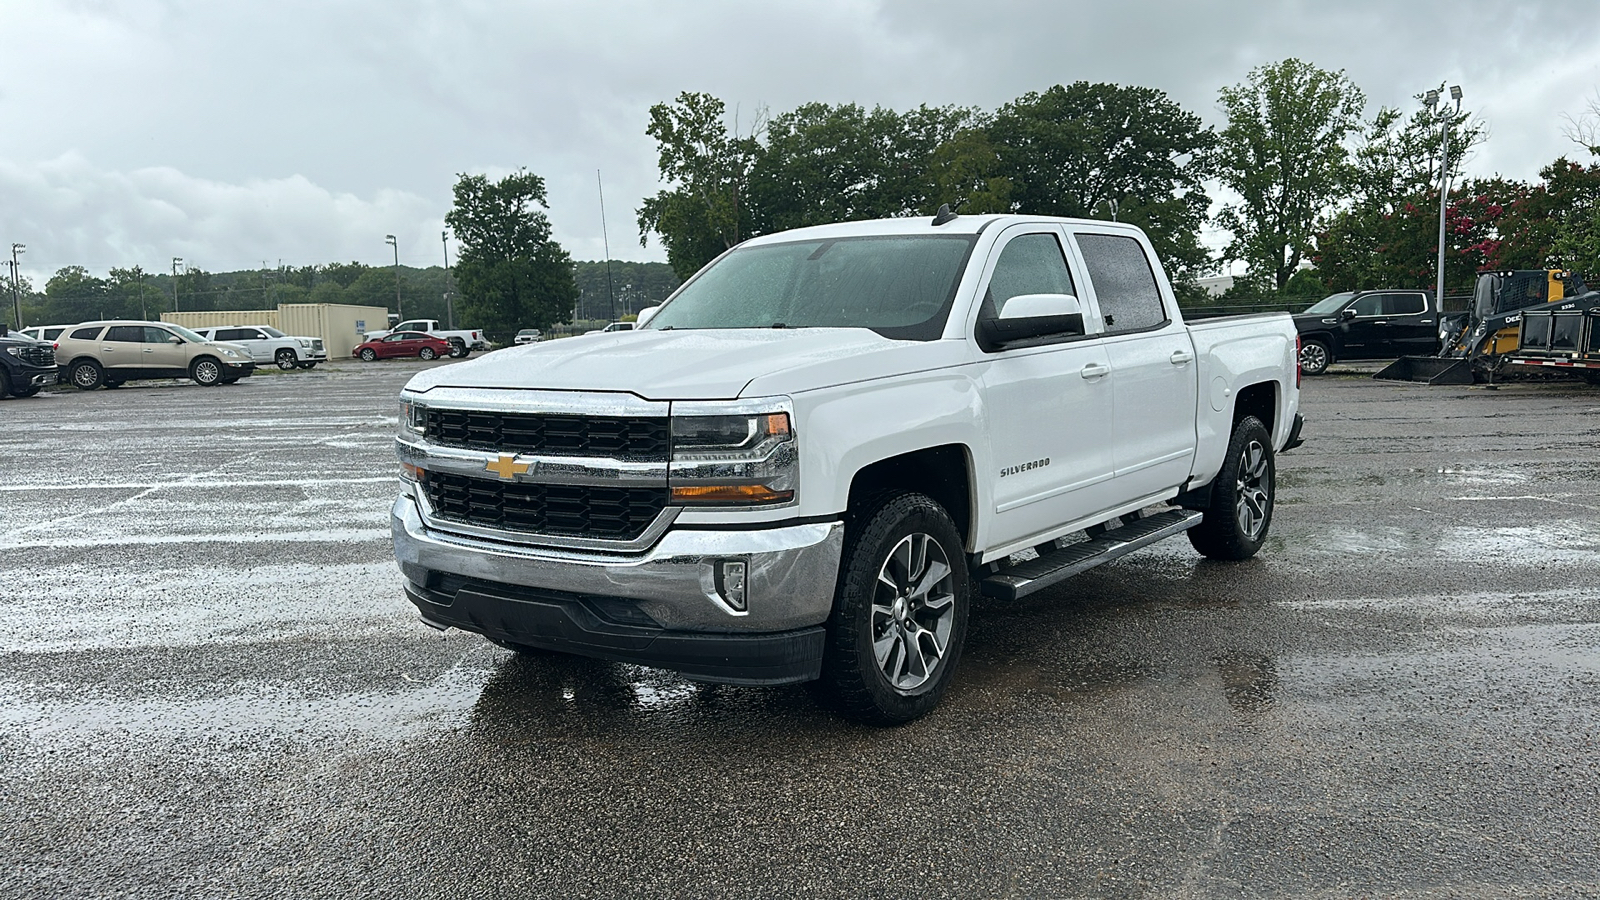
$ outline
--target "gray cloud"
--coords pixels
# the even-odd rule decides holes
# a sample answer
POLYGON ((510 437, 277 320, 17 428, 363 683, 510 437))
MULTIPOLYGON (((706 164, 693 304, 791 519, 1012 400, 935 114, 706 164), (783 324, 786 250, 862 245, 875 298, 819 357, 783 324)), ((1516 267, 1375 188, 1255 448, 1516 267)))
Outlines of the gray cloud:
POLYGON ((66 264, 163 266, 178 255, 211 269, 352 259, 386 263, 385 232, 401 235, 403 262, 425 266, 439 258, 438 235, 456 172, 529 169, 547 178, 557 236, 578 259, 602 256, 596 169, 604 171, 611 250, 619 258, 661 259, 659 246, 639 247, 633 213, 641 198, 657 190, 653 143, 643 134, 649 106, 689 89, 723 97, 747 125, 762 106, 780 112, 812 99, 906 108, 921 103, 996 106, 1028 91, 1083 78, 1158 86, 1215 124, 1217 88, 1241 80, 1250 67, 1293 55, 1346 72, 1366 91, 1370 105, 1410 106, 1413 95, 1443 80, 1460 83, 1492 134, 1469 164, 1471 173, 1531 177, 1557 154, 1577 151, 1561 134, 1561 114, 1579 112, 1600 79, 1600 61, 1569 40, 1593 14, 1588 2, 1497 3, 1101 3, 812 0, 806 3, 531 3, 285 0, 272 4, 222 4, 200 0, 10 0, 5 54, 0 56, 0 241, 25 241, 34 277, 66 264))

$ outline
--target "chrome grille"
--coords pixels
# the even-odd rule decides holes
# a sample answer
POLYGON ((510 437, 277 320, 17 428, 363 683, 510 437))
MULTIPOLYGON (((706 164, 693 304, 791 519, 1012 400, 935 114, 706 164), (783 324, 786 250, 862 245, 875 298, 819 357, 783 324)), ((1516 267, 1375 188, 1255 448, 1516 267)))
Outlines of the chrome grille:
POLYGON ((666 487, 648 488, 519 483, 424 471, 420 485, 436 517, 486 528, 537 534, 625 541, 637 539, 668 504, 666 487))
POLYGON ((585 415, 521 414, 429 408, 426 414, 426 438, 433 444, 458 448, 562 456, 584 456, 664 462, 668 457, 669 433, 667 418, 589 416, 585 415))

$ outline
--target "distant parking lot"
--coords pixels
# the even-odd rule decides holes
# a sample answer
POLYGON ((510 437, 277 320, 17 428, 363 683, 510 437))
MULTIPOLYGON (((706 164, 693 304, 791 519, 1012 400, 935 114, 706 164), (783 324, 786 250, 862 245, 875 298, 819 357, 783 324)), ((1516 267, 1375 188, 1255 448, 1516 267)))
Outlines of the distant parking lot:
POLYGON ((1205 562, 1183 541, 1164 542, 1018 605, 979 605, 958 681, 936 714, 897 730, 858 728, 815 706, 804 688, 740 689, 694 685, 668 673, 571 658, 519 659, 471 635, 435 633, 417 623, 389 551, 395 397, 408 376, 434 363, 337 361, 311 371, 260 374, 229 388, 160 381, 0 402, 0 897, 611 896, 1574 896, 1600 894, 1600 392, 1575 382, 1435 389, 1344 374, 1305 381, 1306 446, 1279 459, 1280 501, 1270 543, 1255 561, 1231 566, 1205 562))

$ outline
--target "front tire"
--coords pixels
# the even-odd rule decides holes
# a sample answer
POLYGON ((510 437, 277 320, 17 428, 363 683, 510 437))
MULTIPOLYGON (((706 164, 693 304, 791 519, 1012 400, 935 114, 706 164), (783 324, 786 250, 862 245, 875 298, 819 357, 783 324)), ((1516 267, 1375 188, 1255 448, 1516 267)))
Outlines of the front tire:
POLYGON ((1270 433, 1255 416, 1247 416, 1236 423, 1222 468, 1211 487, 1209 504, 1203 509, 1204 517, 1200 525, 1187 532, 1192 545, 1201 554, 1213 560, 1238 561, 1252 558, 1264 542, 1271 524, 1275 495, 1275 460, 1270 433))
POLYGON ((0 400, 4 399, 12 393, 9 377, 4 369, 0 369, 0 400))
POLYGON ((359 355, 362 360, 368 362, 376 361, 377 356, 376 352, 371 348, 365 348, 361 350, 359 355))
POLYGON ((422 360, 429 361, 436 359, 438 357, 438 353, 431 347, 424 347, 419 350, 419 356, 422 360))
POLYGON ((1304 341, 1301 347, 1299 360, 1302 374, 1310 376, 1320 375, 1326 372, 1333 359, 1330 349, 1325 343, 1315 340, 1304 341))
POLYGON ((275 356, 275 361, 278 368, 283 371, 291 371, 296 368, 297 362, 297 357, 294 351, 286 348, 278 351, 275 356))
POLYGON ((948 685, 963 647, 968 614, 969 588, 961 538, 947 511, 926 495, 899 491, 876 498, 847 523, 846 545, 832 614, 828 627, 821 686, 847 716, 872 724, 895 725, 914 720, 936 707, 948 685))
POLYGON ((104 382, 104 373, 101 367, 95 362, 86 360, 73 364, 70 373, 70 379, 74 386, 81 390, 88 391, 94 390, 104 382))
POLYGON ((310 370, 316 368, 317 362, 315 361, 298 362, 298 368, 305 370, 310 370))
POLYGON ((223 379, 222 365, 217 361, 209 357, 203 357, 192 364, 190 370, 190 377, 197 384, 204 387, 210 387, 219 385, 223 379))

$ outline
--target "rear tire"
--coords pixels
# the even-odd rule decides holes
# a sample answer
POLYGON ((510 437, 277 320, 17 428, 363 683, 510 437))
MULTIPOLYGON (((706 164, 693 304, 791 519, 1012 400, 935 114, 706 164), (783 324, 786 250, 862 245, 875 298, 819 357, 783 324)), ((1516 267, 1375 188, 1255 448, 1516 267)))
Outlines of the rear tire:
POLYGON ((74 386, 81 390, 90 391, 100 386, 104 381, 104 372, 98 363, 88 360, 84 360, 73 364, 70 370, 70 379, 74 386))
POLYGON ((21 389, 12 389, 11 396, 18 398, 28 398, 34 396, 40 392, 41 388, 37 386, 31 386, 21 389))
POLYGON ((297 366, 297 357, 294 351, 286 348, 278 350, 275 356, 275 361, 278 368, 284 371, 291 371, 297 366))
POLYGON ((419 350, 419 357, 427 362, 435 359, 438 357, 438 353, 431 347, 424 347, 419 350))
POLYGON ((1203 509, 1204 517, 1201 524, 1187 532, 1193 548, 1213 560, 1239 561, 1253 557, 1264 542, 1271 524, 1275 494, 1275 461, 1270 434, 1258 418, 1247 416, 1235 424, 1222 468, 1211 486, 1209 504, 1203 509))
POLYGON ((204 387, 210 387, 219 385, 223 379, 222 365, 215 359, 208 357, 202 357, 194 362, 190 368, 190 377, 197 384, 204 387))
POLYGON ((1590 385, 1600 386, 1600 371, 1585 370, 1582 374, 1583 379, 1590 385))
POLYGON ((1315 340, 1307 340, 1301 346, 1299 360, 1302 374, 1310 376, 1319 375, 1326 372, 1333 359, 1330 349, 1325 343, 1315 340))
POLYGON ((849 520, 834 607, 829 623, 820 689, 848 716, 874 725, 897 725, 925 715, 938 704, 958 663, 967 624, 969 582, 961 538, 948 513, 931 498, 918 493, 894 492, 877 497, 849 520))

